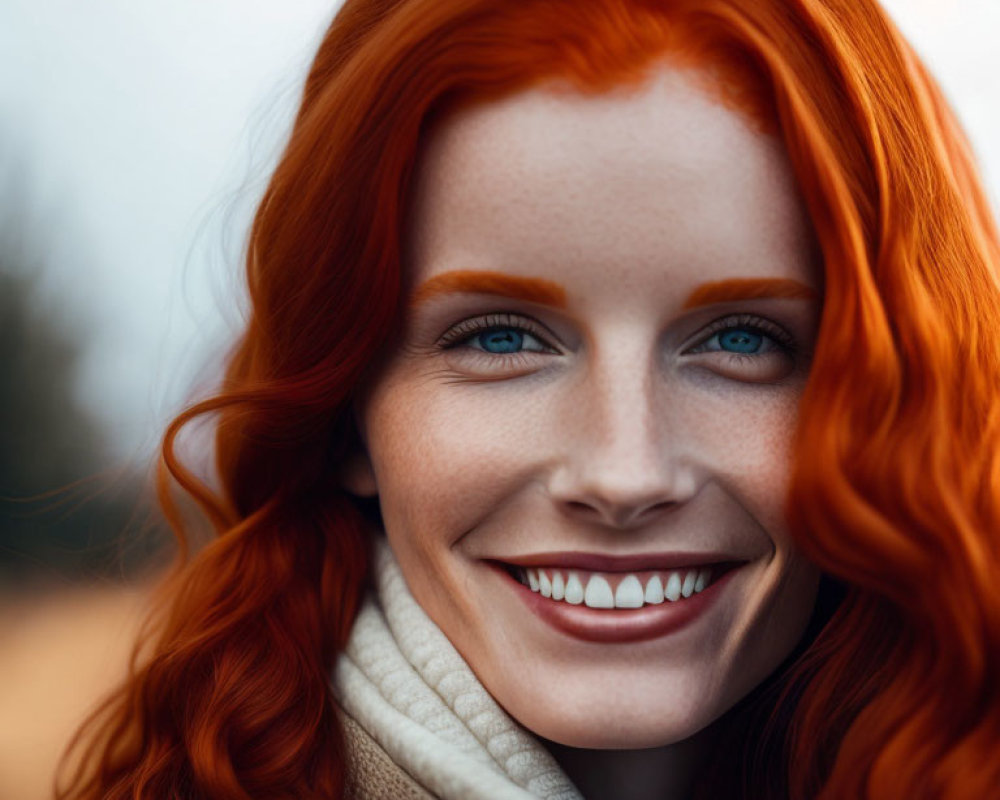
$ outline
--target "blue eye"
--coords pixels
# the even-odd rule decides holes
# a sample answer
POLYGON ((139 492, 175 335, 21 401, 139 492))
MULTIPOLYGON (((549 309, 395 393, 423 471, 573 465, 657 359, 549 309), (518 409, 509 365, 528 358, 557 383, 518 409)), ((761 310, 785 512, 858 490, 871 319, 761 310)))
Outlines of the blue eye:
MULTIPOLYGON (((509 313, 498 313, 464 320, 444 333, 439 340, 439 346, 445 349, 466 349, 490 356, 515 356, 525 353, 557 353, 557 349, 552 346, 538 324, 529 318, 509 313)), ((499 362, 504 359, 495 359, 499 362)))
POLYGON ((712 324, 700 343, 687 352, 694 353, 721 353, 745 361, 777 355, 793 356, 796 351, 795 343, 791 336, 782 328, 764 318, 753 315, 739 315, 721 319, 712 324))
POLYGON ((552 352, 550 348, 538 337, 527 330, 516 326, 493 326, 478 333, 466 340, 466 344, 475 349, 489 354, 504 355, 514 354, 522 352, 552 352))
POLYGON ((525 334, 520 330, 513 328, 493 328, 478 334, 473 339, 480 349, 489 353, 506 354, 520 351, 524 344, 525 334))
POLYGON ((454 324, 440 335, 435 346, 439 351, 448 354, 448 368, 464 374, 473 379, 479 376, 487 380, 501 380, 530 374, 551 365, 550 357, 559 355, 562 351, 550 343, 557 338, 541 324, 530 317, 510 312, 498 312, 467 318, 454 324))
POLYGON ((745 328, 730 328, 716 335, 721 349, 737 353, 755 353, 759 351, 764 341, 764 335, 745 328))

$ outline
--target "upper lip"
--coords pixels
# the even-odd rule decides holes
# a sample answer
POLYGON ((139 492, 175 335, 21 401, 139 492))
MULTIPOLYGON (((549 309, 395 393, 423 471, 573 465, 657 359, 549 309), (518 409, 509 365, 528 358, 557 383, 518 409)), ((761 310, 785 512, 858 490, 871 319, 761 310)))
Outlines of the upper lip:
POLYGON ((747 560, 727 553, 711 552, 674 551, 666 552, 619 555, 578 552, 549 552, 528 554, 494 559, 510 565, 522 567, 557 567, 604 572, 624 572, 648 570, 671 570, 712 564, 742 562, 747 560))

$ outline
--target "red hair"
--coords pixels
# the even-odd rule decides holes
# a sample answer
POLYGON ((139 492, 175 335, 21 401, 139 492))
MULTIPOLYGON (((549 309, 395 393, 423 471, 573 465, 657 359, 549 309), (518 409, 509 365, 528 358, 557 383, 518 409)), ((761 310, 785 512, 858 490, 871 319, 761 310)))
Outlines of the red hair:
MULTIPOLYGON (((697 68, 706 89, 784 141, 823 254, 826 276, 823 315, 810 379, 802 400, 787 513, 799 547, 843 589, 843 599, 768 689, 770 722, 752 741, 774 740, 780 759, 767 775, 773 796, 841 798, 939 796, 981 798, 1000 785, 1000 709, 995 682, 1000 670, 1000 419, 994 398, 1000 382, 998 240, 965 138, 940 93, 906 42, 872 0, 347 0, 328 31, 310 73, 289 144, 258 210, 250 235, 247 267, 253 313, 217 396, 186 411, 166 432, 162 460, 162 500, 184 543, 183 526, 169 496, 171 480, 198 503, 217 536, 173 574, 125 685, 88 722, 85 759, 59 798, 339 797, 347 760, 327 676, 348 635, 366 577, 366 544, 360 513, 338 484, 338 465, 356 445, 349 404, 364 373, 392 343, 405 300, 400 248, 408 189, 422 133, 454 103, 489 99, 550 78, 587 92, 640 80, 657 57, 697 68), (180 463, 173 448, 180 427, 202 414, 216 414, 219 491, 211 490, 180 463)), ((750 759, 745 794, 763 796, 750 759)))

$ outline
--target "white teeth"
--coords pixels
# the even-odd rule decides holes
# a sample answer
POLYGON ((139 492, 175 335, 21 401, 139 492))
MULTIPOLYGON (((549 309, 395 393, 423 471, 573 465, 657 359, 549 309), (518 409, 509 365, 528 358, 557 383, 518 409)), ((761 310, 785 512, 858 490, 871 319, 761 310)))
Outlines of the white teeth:
POLYGON ((582 583, 576 572, 570 572, 565 587, 565 602, 576 605, 581 604, 584 600, 584 591, 582 583))
POLYGON ((607 609, 614 608, 614 597, 608 582, 602 575, 593 575, 590 579, 587 586, 584 599, 585 604, 589 607, 594 608, 603 608, 607 609))
POLYGON ((551 583, 551 597, 555 600, 563 600, 565 590, 562 573, 554 571, 551 583))
POLYGON ((645 590, 644 599, 647 604, 660 604, 664 602, 664 590, 659 575, 654 575, 649 581, 645 590))
POLYGON ((638 579, 635 575, 627 575, 618 586, 615 592, 614 599, 614 606, 617 608, 640 608, 643 604, 643 593, 642 586, 638 579))
POLYGON ((681 580, 678 572, 671 572, 664 590, 666 600, 673 602, 678 600, 681 595, 681 580))
POLYGON ((648 605, 660 604, 666 601, 675 602, 682 598, 688 598, 702 591, 710 585, 713 571, 709 568, 664 573, 667 577, 665 586, 660 574, 654 574, 649 578, 644 591, 640 578, 635 573, 621 576, 616 589, 612 590, 608 577, 598 573, 591 574, 585 588, 583 581, 577 572, 564 573, 557 570, 546 571, 534 568, 516 570, 519 580, 544 597, 577 605, 583 603, 592 608, 610 609, 614 608, 633 609, 648 605))
POLYGON ((684 578, 681 593, 683 597, 687 598, 693 595, 695 583, 697 579, 697 571, 692 570, 687 572, 684 578))

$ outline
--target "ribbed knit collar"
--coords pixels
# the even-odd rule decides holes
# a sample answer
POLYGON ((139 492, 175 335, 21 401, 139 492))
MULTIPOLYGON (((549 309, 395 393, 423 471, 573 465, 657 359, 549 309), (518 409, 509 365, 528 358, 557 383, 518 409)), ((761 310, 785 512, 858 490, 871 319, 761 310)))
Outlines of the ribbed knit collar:
POLYGON ((441 800, 583 800, 580 794, 544 747, 514 720, 491 697, 441 630, 433 623, 412 596, 388 544, 380 536, 374 549, 375 594, 366 598, 334 673, 334 690, 342 706, 410 776, 441 800))

